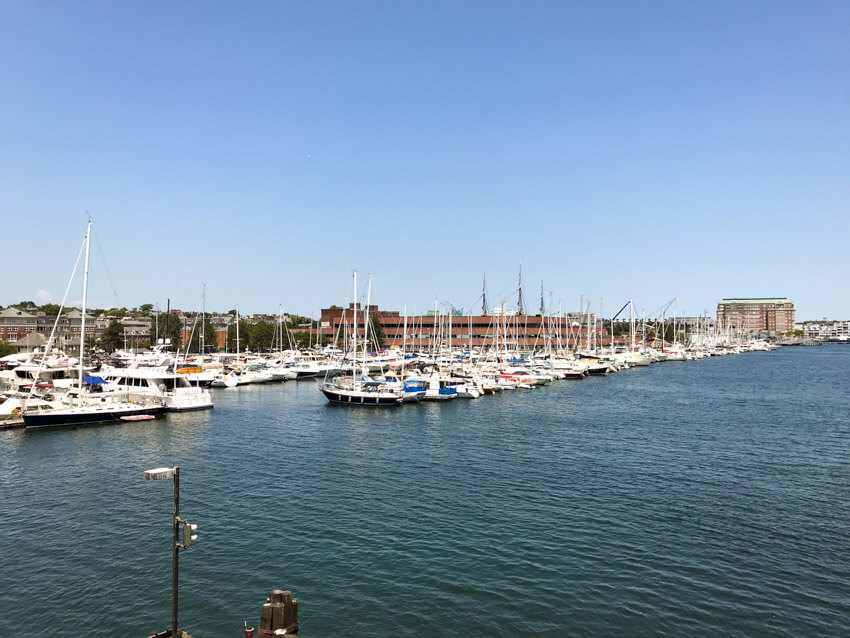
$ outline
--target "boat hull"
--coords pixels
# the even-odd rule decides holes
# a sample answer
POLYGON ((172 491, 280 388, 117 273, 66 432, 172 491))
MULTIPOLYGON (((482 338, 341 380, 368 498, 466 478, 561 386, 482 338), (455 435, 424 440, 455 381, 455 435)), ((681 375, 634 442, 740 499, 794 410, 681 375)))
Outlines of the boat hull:
POLYGON ((126 409, 106 407, 102 409, 90 410, 84 410, 70 409, 45 411, 35 414, 24 414, 23 418, 25 427, 47 427, 116 421, 120 421, 122 417, 144 415, 158 416, 166 410, 163 406, 139 406, 138 408, 126 409))
POLYGON ((204 402, 206 403, 190 404, 178 404, 166 406, 166 411, 171 412, 184 412, 205 410, 214 408, 214 403, 210 402, 204 402))
POLYGON ((609 373, 610 367, 607 365, 593 365, 589 367, 588 366, 587 371, 588 375, 604 375, 609 373))
POLYGON ((363 392, 349 392, 322 388, 321 390, 329 402, 337 404, 352 405, 375 406, 397 406, 402 404, 402 397, 388 394, 363 392))

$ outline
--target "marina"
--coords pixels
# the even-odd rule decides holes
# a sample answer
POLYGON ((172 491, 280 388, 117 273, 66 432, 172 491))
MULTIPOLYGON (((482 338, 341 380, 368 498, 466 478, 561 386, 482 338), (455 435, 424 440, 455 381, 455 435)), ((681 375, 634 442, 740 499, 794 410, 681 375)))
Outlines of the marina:
POLYGON ((850 582, 843 527, 848 515, 848 393, 844 391, 850 363, 842 345, 707 357, 686 364, 662 363, 464 401, 406 403, 394 409, 336 407, 319 392, 320 380, 259 384, 212 390, 215 410, 168 413, 156 420, 52 429, 16 429, 0 434, 0 473, 4 497, 2 529, 20 550, 3 554, 0 576, 0 635, 30 623, 48 626, 47 612, 33 603, 45 589, 61 592, 64 622, 50 633, 68 637, 84 634, 93 614, 100 614, 111 635, 147 635, 168 617, 169 562, 165 537, 169 506, 142 488, 141 470, 167 462, 183 467, 183 511, 200 525, 200 539, 181 562, 181 626, 194 636, 240 635, 243 621, 255 620, 258 593, 278 585, 298 593, 303 635, 421 636, 431 633, 502 636, 530 633, 543 636, 635 634, 844 635, 849 608, 842 594, 850 582))
POLYGON ((51 3, 5 0, 0 28, 8 55, 1 103, 5 274, 0 312, 0 637, 231 638, 614 637, 845 638, 850 635, 850 300, 846 293, 850 150, 846 59, 850 58, 850 3, 491 2, 245 3, 51 3))
MULTIPOLYGON (((723 331, 702 322, 692 332, 677 329, 675 317, 670 325, 664 315, 676 298, 661 307, 656 322, 639 321, 631 298, 607 324, 590 312, 563 315, 546 315, 541 300, 541 313, 533 318, 523 314, 521 277, 517 310, 508 314, 503 306, 489 314, 484 301, 482 331, 473 339, 472 320, 469 316, 466 338, 452 330, 453 310, 449 307, 444 315, 435 310, 429 334, 408 340, 408 314, 384 313, 401 320, 401 340, 389 349, 383 349, 383 330, 373 315, 379 311, 371 303, 372 278, 370 274, 363 304, 356 302, 334 311, 335 327, 325 320, 335 339, 323 346, 317 331, 316 345, 304 350, 283 349, 285 333, 281 315, 272 344, 262 352, 241 351, 239 309, 234 309, 235 352, 189 352, 195 327, 187 337, 185 348, 170 349, 171 342, 160 338, 150 351, 91 351, 80 338, 78 357, 70 357, 54 346, 60 311, 43 349, 3 356, 0 376, 0 427, 52 427, 153 418, 164 412, 206 410, 215 407, 209 388, 235 388, 251 384, 322 378, 318 389, 330 403, 355 407, 397 407, 409 402, 475 399, 507 390, 528 390, 560 380, 574 381, 658 363, 687 361, 758 351, 769 351, 778 347, 751 331, 742 334, 729 323, 723 331), (616 325, 615 321, 627 308, 629 320, 616 325), (529 319, 536 320, 537 328, 529 330, 529 319)), ((86 306, 91 230, 89 221, 81 255, 85 260, 79 334, 86 335, 86 306)), ((353 272, 353 298, 358 299, 357 270, 353 272)), ((793 314, 793 303, 781 303, 793 314)), ((747 301, 736 300, 736 309, 747 301)), ((415 334, 416 317, 410 325, 415 334)))
POLYGON ((560 348, 526 352, 515 350, 506 352, 499 338, 493 347, 452 349, 441 345, 429 351, 369 351, 370 331, 359 333, 355 322, 345 351, 331 346, 309 352, 187 354, 154 348, 153 352, 115 354, 112 363, 94 363, 81 352, 77 360, 51 350, 4 357, 0 371, 0 427, 46 427, 120 420, 126 416, 212 409, 215 405, 209 389, 235 388, 251 384, 322 379, 319 389, 332 403, 369 406, 396 406, 421 400, 476 399, 505 390, 530 389, 559 380, 578 380, 666 362, 692 360, 775 349, 767 341, 738 339, 730 343, 715 337, 714 344, 663 344, 659 349, 634 341, 627 347, 613 345, 583 350, 560 348), (59 368, 51 367, 48 357, 66 362, 59 368))

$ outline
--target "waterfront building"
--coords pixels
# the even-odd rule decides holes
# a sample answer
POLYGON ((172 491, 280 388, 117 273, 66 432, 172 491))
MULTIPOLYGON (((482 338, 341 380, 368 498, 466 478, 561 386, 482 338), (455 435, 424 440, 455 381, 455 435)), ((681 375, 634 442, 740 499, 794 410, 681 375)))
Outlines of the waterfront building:
POLYGON ((124 347, 137 347, 143 343, 150 343, 150 317, 132 316, 123 317, 118 320, 122 327, 126 346, 124 347))
MULTIPOLYGON (((79 348, 80 342, 83 316, 79 309, 74 308, 65 314, 60 316, 57 330, 59 337, 58 341, 61 348, 68 350, 74 350, 79 348)), ((85 338, 89 340, 96 340, 102 333, 102 329, 98 333, 98 327, 94 316, 86 312, 85 319, 85 338)))
MULTIPOLYGON (((231 323, 235 320, 235 316, 230 314, 210 313, 205 313, 205 321, 211 326, 215 332, 215 343, 207 343, 203 346, 206 352, 222 351, 226 350, 227 338, 228 330, 231 323)), ((188 312, 184 313, 178 310, 182 322, 181 335, 181 347, 185 347, 191 340, 193 331, 201 329, 201 313, 188 312)), ((252 319, 248 317, 240 317, 240 321, 245 321, 252 322, 252 319)))
POLYGON ((816 321, 805 321, 801 323, 795 324, 795 329, 803 332, 805 338, 810 339, 836 341, 850 341, 850 321, 843 321, 823 319, 816 321))
POLYGON ((20 339, 24 339, 28 335, 32 333, 38 332, 38 315, 13 307, 0 310, 0 339, 13 344, 20 339))
POLYGON ((784 333, 794 330, 795 314, 794 304, 786 298, 727 298, 717 304, 717 325, 719 330, 733 329, 739 333, 756 333, 760 332, 777 333, 784 333))
MULTIPOLYGON (((589 333, 591 345, 602 345, 604 332, 597 317, 592 313, 568 313, 564 316, 511 314, 457 315, 452 312, 440 315, 433 312, 407 317, 407 348, 426 349, 438 346, 468 347, 479 348, 503 346, 507 348, 523 350, 543 349, 548 346, 555 348, 586 347, 589 333)), ((380 330, 383 348, 401 347, 405 342, 405 317, 397 311, 380 310, 377 305, 369 305, 368 310, 369 317, 380 330)), ((350 303, 348 308, 336 307, 322 309, 318 332, 332 342, 340 334, 343 324, 352 325, 355 303, 350 303)), ((358 324, 362 324, 362 313, 366 306, 357 304, 358 324)))
MULTIPOLYGON (((39 334, 49 337, 56 324, 55 346, 64 349, 79 347, 82 315, 78 309, 72 309, 67 313, 59 316, 59 322, 55 315, 51 316, 39 311, 30 312, 11 307, 0 311, 0 338, 14 345, 32 335, 39 334)), ((96 326, 94 317, 86 313, 86 338, 95 338, 99 333, 96 326)), ((31 348, 39 344, 42 340, 28 339, 26 347, 31 348)))

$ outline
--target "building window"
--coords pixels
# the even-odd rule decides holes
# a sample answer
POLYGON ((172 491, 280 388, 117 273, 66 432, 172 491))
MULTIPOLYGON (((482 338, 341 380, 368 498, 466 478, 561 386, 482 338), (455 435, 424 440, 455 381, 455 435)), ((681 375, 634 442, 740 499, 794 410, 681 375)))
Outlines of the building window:
POLYGON ((18 335, 15 333, 9 333, 7 336, 7 341, 11 342, 13 341, 17 341, 17 339, 18 335))

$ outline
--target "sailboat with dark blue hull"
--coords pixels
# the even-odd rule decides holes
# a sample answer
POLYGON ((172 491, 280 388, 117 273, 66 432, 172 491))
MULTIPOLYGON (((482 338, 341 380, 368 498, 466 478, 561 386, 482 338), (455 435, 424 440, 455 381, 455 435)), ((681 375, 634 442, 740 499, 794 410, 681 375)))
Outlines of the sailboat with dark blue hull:
POLYGON ((403 398, 398 391, 389 389, 381 381, 367 381, 356 384, 347 384, 336 382, 322 384, 321 391, 330 402, 349 405, 382 406, 401 405, 403 398))
POLYGON ((80 331, 79 382, 76 388, 69 389, 68 393, 58 401, 58 405, 51 409, 27 409, 25 400, 21 410, 25 427, 45 427, 116 421, 136 419, 143 416, 154 416, 164 412, 165 406, 160 401, 130 402, 124 393, 104 391, 105 381, 99 377, 85 376, 84 371, 85 339, 85 325, 91 230, 91 221, 89 221, 85 241, 85 266, 83 278, 83 294, 80 331))
POLYGON ((105 401, 101 403, 93 403, 87 400, 84 405, 50 410, 43 410, 24 413, 23 418, 25 427, 52 427, 95 423, 129 421, 141 416, 155 417, 165 412, 165 407, 161 405, 144 405, 112 401, 105 401))
MULTIPOLYGON (((319 388, 329 402, 337 404, 368 406, 385 406, 402 405, 404 394, 401 389, 395 388, 385 382, 368 379, 360 375, 357 358, 358 348, 357 319, 357 274, 355 270, 354 275, 354 314, 351 352, 350 377, 337 377, 329 380, 328 375, 319 388)), ((365 354, 368 340, 368 313, 371 282, 370 278, 369 294, 363 316, 364 329, 363 342, 363 349, 365 354)))

